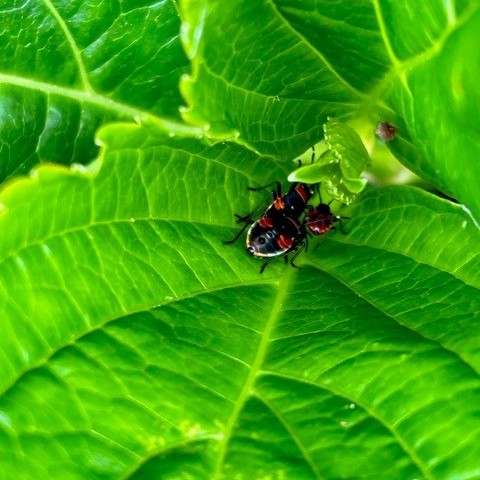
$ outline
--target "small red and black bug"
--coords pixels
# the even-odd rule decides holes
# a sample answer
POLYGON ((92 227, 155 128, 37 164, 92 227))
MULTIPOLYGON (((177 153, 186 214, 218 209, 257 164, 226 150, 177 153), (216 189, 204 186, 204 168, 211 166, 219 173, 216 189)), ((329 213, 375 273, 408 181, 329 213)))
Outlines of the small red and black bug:
POLYGON ((314 193, 314 187, 303 183, 294 183, 286 194, 282 195, 280 182, 275 183, 259 188, 248 188, 253 191, 260 191, 272 185, 277 186, 273 192, 274 201, 265 209, 258 220, 255 219, 264 207, 261 204, 246 216, 236 215, 238 222, 243 222, 244 226, 233 239, 223 242, 227 244, 232 244, 240 237, 247 227, 250 227, 247 233, 247 251, 252 255, 259 258, 268 258, 260 270, 261 274, 270 261, 279 256, 285 256, 305 243, 306 234, 302 223, 299 219, 305 210, 308 201, 314 193))
POLYGON ((342 219, 349 219, 349 217, 341 217, 332 213, 329 204, 320 203, 317 207, 307 206, 307 212, 305 216, 304 223, 307 233, 318 236, 327 233, 331 230, 335 230, 335 223, 339 221, 340 231, 345 234, 348 233, 343 229, 342 219))

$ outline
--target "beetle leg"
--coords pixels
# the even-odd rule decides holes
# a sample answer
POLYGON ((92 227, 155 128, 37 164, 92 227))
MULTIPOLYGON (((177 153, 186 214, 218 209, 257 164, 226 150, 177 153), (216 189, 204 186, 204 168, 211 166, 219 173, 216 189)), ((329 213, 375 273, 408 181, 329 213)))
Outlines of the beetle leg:
POLYGON ((306 241, 302 241, 296 249, 296 250, 293 256, 290 261, 290 265, 295 268, 299 268, 294 262, 297 257, 301 252, 307 248, 306 241))
POLYGON ((235 218, 237 219, 237 223, 247 222, 251 222, 252 220, 252 215, 250 214, 245 215, 247 216, 242 216, 238 214, 234 214, 235 218))
POLYGON ((274 259, 269 259, 267 260, 263 263, 259 273, 262 274, 266 268, 273 260, 274 259))
POLYGON ((350 219, 350 217, 337 217, 337 219, 339 223, 339 228, 342 234, 346 234, 348 233, 345 229, 342 222, 342 219, 350 219))
POLYGON ((274 189, 273 194, 274 200, 282 196, 282 187, 280 181, 276 181, 271 183, 264 186, 258 187, 248 187, 248 190, 253 191, 260 191, 264 190, 273 186, 275 186, 275 191, 274 189))
POLYGON ((235 243, 238 239, 243 233, 250 224, 252 222, 246 222, 242 227, 238 233, 237 233, 233 239, 224 241, 223 244, 228 245, 235 243))

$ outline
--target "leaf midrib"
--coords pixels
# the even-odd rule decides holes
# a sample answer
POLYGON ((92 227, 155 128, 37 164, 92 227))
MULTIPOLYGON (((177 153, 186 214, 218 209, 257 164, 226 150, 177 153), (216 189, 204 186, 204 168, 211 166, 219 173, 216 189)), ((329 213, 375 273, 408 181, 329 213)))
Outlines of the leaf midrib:
POLYGON ((60 86, 49 83, 9 74, 0 73, 0 83, 21 87, 31 90, 41 92, 50 95, 56 95, 73 100, 77 102, 83 102, 95 105, 108 110, 114 111, 122 115, 134 118, 145 118, 152 117, 151 113, 138 109, 103 96, 93 91, 83 91, 78 89, 60 86))
POLYGON ((269 317, 266 322, 261 336, 256 355, 253 361, 242 389, 235 403, 231 414, 225 427, 223 438, 219 446, 219 452, 214 472, 212 474, 212 480, 220 480, 222 477, 222 469, 224 465, 224 461, 227 454, 229 443, 232 437, 234 430, 244 406, 251 395, 255 382, 263 364, 267 353, 269 343, 271 339, 271 335, 277 322, 279 315, 282 310, 282 303, 287 291, 289 289, 294 269, 288 269, 286 273, 281 278, 277 294, 272 306, 269 317))

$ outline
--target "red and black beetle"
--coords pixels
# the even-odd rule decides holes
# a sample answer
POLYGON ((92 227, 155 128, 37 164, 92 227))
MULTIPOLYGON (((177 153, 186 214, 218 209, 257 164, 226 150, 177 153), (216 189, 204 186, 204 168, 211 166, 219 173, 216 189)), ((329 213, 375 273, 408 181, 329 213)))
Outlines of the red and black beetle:
MULTIPOLYGON (((244 225, 234 238, 223 243, 232 244, 240 237, 246 228, 250 227, 247 233, 247 251, 253 256, 266 259, 260 270, 261 274, 270 261, 279 256, 286 256, 291 252, 297 250, 299 246, 305 246, 306 233, 300 218, 307 206, 308 201, 314 193, 314 186, 302 183, 294 183, 286 194, 281 194, 281 185, 278 181, 273 183, 276 187, 273 193, 274 201, 264 210, 259 219, 255 219, 261 205, 245 216, 236 215, 238 222, 243 222, 244 225)), ((253 191, 260 191, 272 185, 258 188, 248 188, 253 191)))

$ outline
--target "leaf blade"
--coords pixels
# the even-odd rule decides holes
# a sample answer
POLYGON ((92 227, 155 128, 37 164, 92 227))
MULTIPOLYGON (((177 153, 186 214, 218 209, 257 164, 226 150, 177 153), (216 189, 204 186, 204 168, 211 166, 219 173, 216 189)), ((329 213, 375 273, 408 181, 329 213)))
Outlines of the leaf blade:
POLYGON ((5 330, 13 333, 0 339, 0 350, 10 368, 1 372, 0 420, 3 450, 23 454, 23 463, 14 455, 0 457, 2 469, 34 478, 47 469, 61 469, 65 478, 156 474, 171 478, 189 474, 202 478, 271 468, 271 472, 288 472, 297 467, 303 478, 333 478, 354 473, 360 458, 368 452, 368 475, 443 477, 465 473, 478 464, 476 429, 479 356, 475 340, 478 305, 477 257, 473 250, 467 265, 458 253, 467 245, 478 245, 478 231, 467 214, 456 206, 415 189, 399 187, 364 194, 352 209, 348 235, 335 232, 299 260, 300 271, 277 263, 260 276, 257 263, 246 255, 242 246, 223 246, 220 242, 234 231, 232 210, 242 212, 251 208, 245 196, 237 194, 250 184, 252 161, 261 182, 283 174, 273 161, 233 145, 206 146, 196 139, 176 138, 149 126, 115 125, 100 133, 106 156, 88 171, 72 171, 58 167, 40 167, 35 178, 14 181, 0 196, 5 209, 0 218, 3 231, 9 232, 0 252, 0 276, 16 278, 16 290, 1 289, 5 330), (445 241, 440 255, 426 246, 441 232, 445 241), (30 230, 19 229, 26 214, 30 215, 30 230), (43 464, 27 460, 42 450, 43 464), (440 430, 428 435, 431 417, 440 430), (451 411, 459 427, 452 428, 447 420, 451 411), (426 317, 415 315, 418 308, 425 308, 426 317), (443 328, 447 313, 452 328, 443 328), (450 444, 466 447, 451 452, 450 444), (247 451, 253 462, 243 462, 247 451), (33 198, 38 209, 30 210, 33 198))

